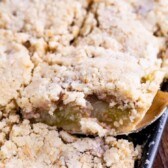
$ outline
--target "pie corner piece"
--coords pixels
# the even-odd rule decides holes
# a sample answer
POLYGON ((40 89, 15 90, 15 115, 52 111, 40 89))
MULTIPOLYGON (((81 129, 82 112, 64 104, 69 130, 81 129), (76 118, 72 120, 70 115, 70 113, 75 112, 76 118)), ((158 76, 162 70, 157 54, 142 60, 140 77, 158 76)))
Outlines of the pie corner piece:
POLYGON ((41 61, 35 68, 32 75, 32 79, 30 84, 24 88, 18 101, 18 103, 22 110, 22 114, 27 118, 34 118, 38 121, 43 121, 49 124, 57 126, 74 133, 97 134, 102 136, 108 134, 115 134, 116 130, 119 132, 133 130, 136 124, 142 119, 149 108, 150 107, 164 77, 164 72, 161 67, 161 59, 157 58, 161 48, 162 40, 158 37, 154 36, 154 34, 136 15, 133 8, 130 4, 125 2, 121 3, 116 1, 113 2, 109 1, 93 3, 89 13, 83 23, 82 32, 79 32, 79 37, 75 38, 74 44, 65 47, 61 50, 43 56, 41 61), (125 11, 124 9, 131 9, 125 11))

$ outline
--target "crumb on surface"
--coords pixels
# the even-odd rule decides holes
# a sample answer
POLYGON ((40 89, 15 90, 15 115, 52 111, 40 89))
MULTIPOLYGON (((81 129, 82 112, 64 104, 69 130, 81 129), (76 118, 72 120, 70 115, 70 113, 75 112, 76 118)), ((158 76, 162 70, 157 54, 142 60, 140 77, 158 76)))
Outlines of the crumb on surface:
MULTIPOLYGON (((168 3, 164 0, 144 0, 140 1, 134 0, 125 1, 109 0, 100 1, 84 0, 47 0, 28 0, 24 1, 18 0, 6 0, 0 2, 0 74, 1 78, 0 87, 0 167, 5 168, 22 167, 63 168, 103 168, 107 167, 114 168, 133 168, 135 160, 141 158, 141 146, 134 147, 134 143, 122 139, 118 140, 109 134, 117 133, 106 124, 93 117, 92 110, 95 109, 99 112, 108 109, 116 108, 124 112, 129 109, 128 121, 120 117, 119 120, 114 122, 115 128, 124 128, 127 123, 132 128, 143 117, 150 106, 164 76, 164 72, 167 71, 168 46, 167 42, 168 26, 168 3), (54 118, 54 113, 59 111, 63 112, 64 107, 68 112, 74 111, 71 109, 68 111, 69 106, 77 108, 79 115, 80 111, 83 116, 78 117, 80 125, 72 125, 72 130, 78 126, 81 132, 86 134, 99 135, 93 138, 73 136, 64 130, 60 131, 56 128, 40 123, 33 124, 27 119, 32 118, 39 120, 41 113, 49 115, 54 118), (24 119, 22 119, 20 112, 22 113, 24 119)), ((75 122, 75 116, 71 116, 70 119, 75 122)), ((98 118, 104 120, 105 115, 98 118)))
POLYGON ((134 148, 133 143, 126 140, 118 140, 113 137, 108 137, 104 140, 103 138, 78 138, 71 135, 63 131, 59 132, 55 127, 50 127, 46 125, 41 123, 30 125, 30 123, 27 119, 22 122, 23 123, 15 124, 10 131, 9 138, 4 141, 0 148, 0 166, 9 168, 17 166, 18 168, 29 167, 31 168, 36 167, 40 167, 44 168, 51 167, 65 167, 74 168, 72 167, 80 168, 84 167, 88 168, 93 167, 107 167, 116 168, 121 167, 128 168, 126 167, 133 168, 134 166, 134 160, 140 156, 140 152, 138 148, 134 148))

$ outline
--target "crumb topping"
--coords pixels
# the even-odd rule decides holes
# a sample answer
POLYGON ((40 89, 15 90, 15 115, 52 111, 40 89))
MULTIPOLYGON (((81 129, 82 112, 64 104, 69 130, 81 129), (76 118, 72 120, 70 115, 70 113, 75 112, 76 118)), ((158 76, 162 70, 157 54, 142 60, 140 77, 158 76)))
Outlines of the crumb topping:
POLYGON ((20 108, 24 118, 30 119, 33 118, 39 122, 41 117, 48 118, 50 124, 60 126, 66 125, 64 120, 70 124, 81 127, 81 130, 88 130, 86 124, 81 125, 80 121, 84 118, 98 119, 96 125, 92 129, 91 134, 94 132, 101 134, 98 130, 93 130, 99 126, 103 130, 108 128, 109 123, 103 123, 111 117, 111 111, 119 112, 110 120, 114 128, 121 129, 126 127, 125 123, 131 123, 127 126, 133 128, 143 117, 149 108, 163 78, 165 73, 161 70, 161 60, 157 58, 163 43, 158 37, 154 36, 153 32, 147 29, 134 11, 136 7, 130 2, 122 2, 109 0, 92 2, 83 0, 79 1, 73 0, 72 5, 70 0, 49 2, 45 1, 40 2, 37 0, 15 3, 11 0, 0 3, 1 15, 0 31, 2 35, 1 39, 6 47, 13 47, 16 51, 16 56, 13 52, 7 52, 0 54, 7 58, 6 63, 12 65, 7 67, 2 59, 1 63, 5 68, 3 73, 10 74, 9 71, 15 74, 8 78, 8 86, 5 79, 2 84, 1 106, 5 106, 12 101, 20 108), (96 105, 104 112, 107 119, 102 120, 99 114, 95 114, 95 112, 100 113, 96 105), (74 36, 71 29, 78 29, 78 33, 74 36), (62 47, 54 46, 55 42, 63 46, 62 47), (58 41, 51 41, 52 37, 58 41), (21 48, 15 49, 16 45, 21 48), (77 121, 78 124, 72 124, 77 121), (28 7, 33 11, 30 12, 28 7), (74 113, 70 114, 72 110, 74 113), (14 47, 9 45, 15 45, 14 47))
POLYGON ((103 168, 107 167, 114 168, 133 168, 135 160, 140 158, 141 146, 134 147, 133 143, 122 139, 118 140, 112 136, 116 134, 116 129, 123 128, 133 128, 143 117, 151 104, 167 70, 167 56, 168 12, 168 3, 164 0, 144 0, 140 1, 134 0, 125 1, 109 0, 41 0, 1 0, 0 5, 0 73, 1 78, 0 87, 0 168, 24 167, 61 168, 103 168), (98 137, 81 137, 70 134, 64 130, 75 133, 91 134, 98 137), (60 131, 55 126, 48 125, 56 125, 64 129, 60 131), (36 123, 31 123, 28 119, 33 119, 36 123), (47 124, 40 123, 45 119, 47 124))
POLYGON ((127 168, 125 167, 134 168, 134 160, 140 157, 140 150, 138 145, 135 149, 132 143, 122 139, 118 141, 112 137, 108 137, 104 139, 100 138, 78 138, 71 135, 63 131, 57 131, 55 127, 50 127, 46 125, 41 123, 30 125, 29 120, 24 120, 22 123, 14 125, 10 131, 9 140, 6 140, 4 144, 1 146, 0 155, 0 167, 12 167, 16 166, 20 168, 25 167, 31 167, 29 168, 37 167, 41 167, 45 168, 52 167, 66 167, 71 168, 75 167, 80 168, 84 167, 88 168, 93 167, 101 167, 99 168, 108 167, 115 168, 122 167, 127 168))

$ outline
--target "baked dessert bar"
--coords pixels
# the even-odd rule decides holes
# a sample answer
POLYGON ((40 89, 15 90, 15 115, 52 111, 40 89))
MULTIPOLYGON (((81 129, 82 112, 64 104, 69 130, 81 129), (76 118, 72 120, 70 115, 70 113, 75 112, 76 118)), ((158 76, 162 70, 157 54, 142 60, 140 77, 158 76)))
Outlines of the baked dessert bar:
POLYGON ((107 133, 106 129, 109 130, 112 128, 122 129, 128 127, 128 129, 133 128, 138 121, 142 118, 150 106, 155 95, 163 78, 163 73, 160 69, 159 60, 157 64, 151 64, 151 62, 144 59, 139 60, 129 54, 125 54, 120 52, 114 52, 98 48, 77 49, 77 54, 76 49, 67 56, 54 55, 50 65, 46 63, 40 63, 34 70, 32 80, 21 92, 21 97, 16 100, 25 118, 33 118, 37 121, 43 120, 49 124, 58 126, 73 132, 79 132, 103 135, 103 134, 107 133), (146 68, 140 63, 137 61, 146 61, 146 68))
MULTIPOLYGON (((151 105, 153 99, 164 77, 164 73, 161 69, 161 60, 157 57, 160 51, 162 42, 159 38, 153 35, 153 32, 148 30, 137 16, 131 4, 124 1, 110 0, 92 2, 84 1, 74 1, 72 7, 68 5, 71 1, 47 2, 48 8, 46 6, 46 1, 27 1, 26 5, 31 6, 36 6, 31 13, 32 16, 21 10, 27 8, 22 1, 15 4, 14 1, 5 1, 0 3, 0 8, 3 8, 1 28, 1 31, 12 31, 15 35, 13 36, 19 36, 22 32, 23 40, 18 42, 25 50, 29 51, 30 64, 33 63, 34 67, 29 74, 31 77, 27 83, 20 84, 21 87, 15 89, 19 96, 14 98, 17 106, 20 110, 24 118, 30 119, 37 122, 42 121, 50 125, 55 125, 70 132, 88 134, 98 134, 100 137, 108 134, 114 134, 123 130, 132 130, 135 126, 143 117, 151 105), (67 30, 71 29, 72 25, 76 23, 73 18, 76 7, 80 7, 81 11, 85 15, 80 14, 80 21, 78 34, 69 40, 63 40, 68 42, 64 45, 59 41, 62 47, 53 47, 53 50, 48 49, 50 39, 46 34, 51 31, 53 39, 58 36, 57 25, 63 26, 67 30), (37 47, 32 51, 32 39, 42 39, 47 42, 47 47, 37 47), (62 22, 64 16, 70 8, 72 15, 69 25, 69 21, 62 22), (59 13, 59 17, 55 20, 50 14, 48 10, 55 14, 59 13), (36 29, 39 22, 44 25, 42 31, 36 29), (43 8, 45 9, 44 16, 51 17, 51 21, 42 17, 43 12, 43 8), (21 29, 17 22, 12 20, 20 20, 21 29), (14 18, 7 22, 4 18, 14 18), (87 15, 85 7, 89 5, 87 15), (66 4, 64 9, 62 9, 64 3, 66 4), (18 7, 17 5, 23 6, 23 8, 18 7), (39 56, 41 48, 43 50, 39 56)), ((61 33, 61 37, 65 35, 67 38, 67 34, 61 33)))
POLYGON ((85 22, 81 30, 80 35, 75 41, 73 46, 67 47, 57 53, 43 55, 43 63, 39 63, 34 70, 31 83, 22 90, 21 97, 17 101, 22 110, 24 117, 29 119, 33 118, 37 121, 44 121, 52 125, 56 125, 69 131, 90 134, 99 134, 101 137, 112 130, 113 135, 115 130, 122 131, 123 128, 128 130, 133 129, 136 124, 141 120, 151 105, 153 99, 163 79, 164 74, 161 69, 161 60, 157 58, 161 47, 161 41, 139 21, 128 3, 115 1, 105 1, 103 2, 97 2, 93 3, 89 13, 86 17, 85 22))
POLYGON ((118 140, 111 136, 126 130, 132 130, 144 116, 151 105, 164 77, 166 64, 159 58, 166 58, 167 50, 166 42, 168 29, 167 28, 168 4, 163 0, 155 1, 119 0, 47 0, 1 0, 0 5, 0 74, 1 78, 0 87, 0 167, 16 167, 20 168, 27 167, 80 168, 103 168, 107 167, 114 168, 133 168, 135 160, 140 158, 141 147, 122 139, 118 140), (95 136, 90 137, 73 135, 68 133, 90 134, 95 136))

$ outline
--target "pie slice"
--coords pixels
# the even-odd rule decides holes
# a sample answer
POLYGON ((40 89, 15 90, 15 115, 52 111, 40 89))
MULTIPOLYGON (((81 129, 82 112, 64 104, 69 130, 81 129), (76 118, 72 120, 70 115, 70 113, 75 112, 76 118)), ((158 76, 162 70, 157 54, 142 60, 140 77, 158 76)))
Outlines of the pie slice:
POLYGON ((25 118, 33 118, 37 121, 44 121, 51 125, 55 125, 71 132, 94 133, 98 133, 102 129, 104 134, 108 130, 115 128, 119 131, 126 128, 131 129, 141 120, 151 105, 153 99, 163 79, 164 73, 160 70, 159 59, 157 63, 153 64, 145 58, 138 58, 131 55, 119 52, 114 52, 97 47, 89 47, 84 49, 79 47, 74 49, 67 55, 53 54, 48 56, 51 60, 51 63, 40 63, 34 70, 31 82, 22 90, 21 95, 17 102, 25 118), (146 66, 144 68, 144 61, 146 66))
MULTIPOLYGON (((37 5, 31 14, 36 14, 31 17, 26 15, 20 15, 24 12, 12 10, 18 5, 11 6, 8 0, 0 4, 6 10, 2 13, 17 20, 19 16, 25 18, 20 20, 23 22, 21 30, 17 24, 14 30, 15 22, 3 22, 7 17, 2 18, 3 25, 0 29, 11 29, 15 34, 24 33, 29 35, 28 39, 26 43, 20 42, 21 48, 18 48, 17 52, 23 49, 30 52, 29 60, 34 63, 34 67, 29 71, 30 79, 26 78, 27 82, 22 81, 14 90, 18 96, 13 96, 8 100, 13 99, 19 108, 24 118, 37 122, 42 121, 74 133, 92 134, 102 136, 109 134, 114 134, 124 130, 132 130, 136 125, 144 116, 151 105, 156 94, 164 77, 164 73, 161 68, 161 60, 157 57, 161 48, 161 43, 160 39, 154 36, 152 31, 149 31, 138 18, 131 5, 125 1, 109 0, 92 2, 88 8, 87 16, 85 7, 86 1, 71 1, 67 0, 65 1, 53 2, 42 1, 42 5, 37 1, 28 1, 28 6, 37 5), (62 31, 61 38, 67 45, 58 40, 62 47, 52 50, 44 48, 44 52, 41 53, 40 61, 35 61, 34 57, 35 53, 44 47, 36 47, 36 50, 31 51, 30 38, 41 39, 50 43, 50 41, 46 33, 52 31, 51 36, 55 38, 58 34, 58 30, 62 31), (77 35, 67 41, 62 38, 70 30, 73 25, 76 25, 75 18, 79 15, 83 18, 78 27, 80 30, 77 35), (45 10, 48 19, 38 16, 37 13, 42 14, 46 2, 48 6, 45 10), (42 32, 36 30, 38 24, 31 24, 40 22, 43 26, 42 32), (49 19, 52 11, 59 16, 56 20, 51 16, 51 23, 49 19), (67 12, 72 10, 73 15, 69 14, 70 20, 67 21, 67 12), (73 2, 75 7, 69 5, 73 2), (79 13, 84 10, 85 14, 79 13), (12 17, 10 11, 13 11, 12 17), (64 21, 64 13, 66 17, 64 21), (39 22, 34 20, 36 18, 39 22)), ((23 65, 17 64, 19 55, 23 61, 26 57, 26 53, 16 55, 12 52, 6 52, 1 55, 6 55, 15 58, 11 64, 11 67, 16 64, 20 70, 23 65)), ((8 72, 16 72, 9 67, 4 72, 8 74, 8 72)), ((5 40, 12 43, 13 39, 9 39, 5 40)), ((22 3, 17 3, 20 5, 26 5, 22 3)))

